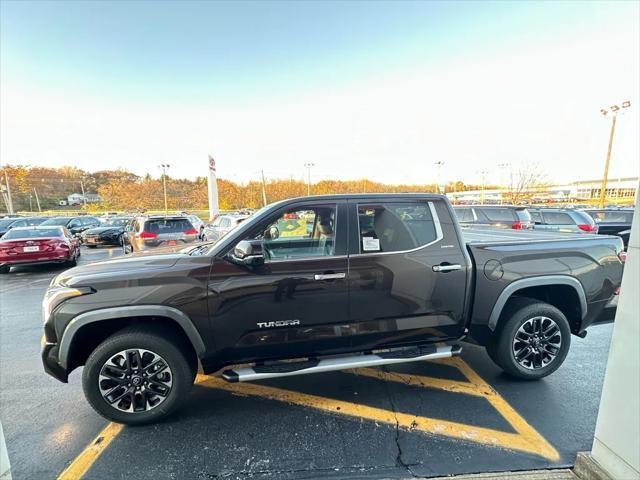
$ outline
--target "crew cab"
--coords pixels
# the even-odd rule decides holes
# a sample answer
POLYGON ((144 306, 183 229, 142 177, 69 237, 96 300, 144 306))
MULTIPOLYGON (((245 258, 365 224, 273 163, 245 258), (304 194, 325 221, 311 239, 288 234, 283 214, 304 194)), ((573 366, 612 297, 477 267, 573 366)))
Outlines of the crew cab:
POLYGON ((217 242, 195 245, 173 253, 134 255, 73 268, 55 277, 43 301, 44 329, 42 356, 46 372, 65 383, 71 371, 81 366, 85 396, 96 411, 112 421, 133 424, 153 422, 171 413, 185 398, 199 368, 206 374, 220 371, 225 380, 235 382, 442 358, 459 354, 463 338, 484 346, 494 362, 512 376, 532 380, 547 376, 563 364, 573 335, 585 336, 587 328, 602 317, 621 284, 623 249, 621 238, 592 235, 567 236, 546 232, 460 229, 451 206, 445 196, 425 194, 364 194, 305 197, 280 201, 262 209, 217 242))

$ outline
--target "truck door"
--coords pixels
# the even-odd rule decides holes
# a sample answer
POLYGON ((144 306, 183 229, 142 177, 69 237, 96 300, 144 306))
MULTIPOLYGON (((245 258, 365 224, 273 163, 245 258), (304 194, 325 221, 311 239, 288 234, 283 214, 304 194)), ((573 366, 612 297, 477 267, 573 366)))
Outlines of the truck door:
POLYGON ((465 324, 466 294, 471 273, 471 264, 464 245, 460 242, 457 229, 447 204, 440 200, 383 200, 373 198, 369 201, 365 200, 351 201, 349 205, 350 225, 349 285, 350 293, 349 309, 352 327, 358 331, 353 337, 354 346, 367 350, 382 346, 410 344, 458 337, 464 332, 465 324))
POLYGON ((311 202, 307 201, 292 207, 283 207, 255 227, 245 240, 259 243, 263 252, 264 265, 249 267, 236 264, 224 258, 215 259, 209 283, 209 307, 214 339, 219 355, 227 361, 251 361, 259 359, 297 357, 344 348, 349 344, 341 326, 348 322, 347 202, 311 202))

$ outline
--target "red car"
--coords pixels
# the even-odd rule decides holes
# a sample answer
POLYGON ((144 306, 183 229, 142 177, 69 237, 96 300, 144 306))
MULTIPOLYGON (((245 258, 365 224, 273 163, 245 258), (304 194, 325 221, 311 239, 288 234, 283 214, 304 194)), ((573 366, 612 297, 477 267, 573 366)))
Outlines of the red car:
POLYGON ((44 263, 63 263, 69 266, 75 266, 80 253, 80 242, 66 228, 59 226, 35 226, 10 229, 0 240, 0 273, 9 273, 11 266, 30 265, 44 263))

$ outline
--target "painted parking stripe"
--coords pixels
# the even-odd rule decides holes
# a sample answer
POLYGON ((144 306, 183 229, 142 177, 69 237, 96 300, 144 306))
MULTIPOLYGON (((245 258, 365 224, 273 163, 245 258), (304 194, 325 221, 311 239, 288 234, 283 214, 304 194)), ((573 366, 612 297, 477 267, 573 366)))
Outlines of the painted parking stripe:
MULTIPOLYGON (((485 445, 530 453, 554 461, 559 460, 559 454, 548 442, 531 427, 496 393, 495 405, 499 405, 501 414, 508 414, 511 418, 505 417, 518 433, 507 432, 450 421, 391 411, 375 407, 262 385, 247 383, 229 383, 217 377, 199 376, 198 381, 200 386, 225 390, 237 395, 259 397, 312 408, 323 411, 392 425, 411 431, 416 431, 469 441, 485 445)), ((477 389, 486 388, 487 384, 469 368, 469 374, 474 381, 478 382, 477 389)), ((473 385, 470 381, 468 388, 473 389, 473 385)), ((428 381, 429 377, 423 377, 423 381, 428 381)), ((484 396, 478 392, 477 396, 484 396)))
POLYGON ((468 380, 468 382, 442 379, 434 377, 383 371, 374 369, 358 369, 345 371, 349 373, 389 381, 401 383, 406 385, 436 389, 480 397, 484 398, 511 426, 517 433, 508 435, 516 435, 520 438, 513 444, 513 438, 500 435, 499 438, 508 442, 501 446, 507 448, 526 451, 553 461, 559 460, 559 455, 555 448, 540 434, 487 383, 465 362, 460 358, 455 358, 435 360, 435 362, 457 368, 468 380))
POLYGON ((58 480, 77 480, 82 478, 97 459, 114 439, 117 437, 124 427, 123 425, 114 423, 109 423, 98 435, 64 471, 58 476, 58 480))

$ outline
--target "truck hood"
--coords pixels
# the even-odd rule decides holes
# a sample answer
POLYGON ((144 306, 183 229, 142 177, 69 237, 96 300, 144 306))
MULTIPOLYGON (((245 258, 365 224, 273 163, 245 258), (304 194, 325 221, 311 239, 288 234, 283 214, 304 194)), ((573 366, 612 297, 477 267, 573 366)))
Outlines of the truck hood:
POLYGON ((99 279, 105 276, 112 276, 115 278, 121 273, 130 279, 137 275, 142 276, 149 272, 165 269, 172 267, 182 258, 186 257, 186 254, 176 253, 148 255, 148 254, 132 255, 75 267, 67 270, 54 278, 51 285, 60 285, 75 286, 90 285, 91 281, 99 279))

